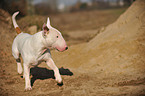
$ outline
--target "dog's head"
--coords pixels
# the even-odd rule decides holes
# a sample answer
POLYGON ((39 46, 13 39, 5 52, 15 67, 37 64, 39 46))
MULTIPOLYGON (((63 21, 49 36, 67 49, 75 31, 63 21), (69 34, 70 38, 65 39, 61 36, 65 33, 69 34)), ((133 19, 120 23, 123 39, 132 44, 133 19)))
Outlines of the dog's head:
POLYGON ((56 29, 50 25, 50 21, 48 16, 47 22, 46 26, 45 23, 42 28, 43 30, 42 34, 45 40, 45 43, 47 47, 49 47, 57 49, 59 51, 63 51, 68 49, 68 48, 64 39, 61 33, 56 29))

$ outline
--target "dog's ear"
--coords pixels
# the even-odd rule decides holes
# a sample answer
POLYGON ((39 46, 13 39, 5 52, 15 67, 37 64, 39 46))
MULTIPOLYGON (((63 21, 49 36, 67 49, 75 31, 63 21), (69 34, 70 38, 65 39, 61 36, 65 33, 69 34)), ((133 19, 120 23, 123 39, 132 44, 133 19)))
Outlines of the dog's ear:
POLYGON ((49 29, 44 22, 42 29, 43 29, 43 36, 45 36, 49 33, 49 29))
POLYGON ((47 27, 49 28, 53 27, 50 25, 50 20, 48 16, 47 21, 47 27))

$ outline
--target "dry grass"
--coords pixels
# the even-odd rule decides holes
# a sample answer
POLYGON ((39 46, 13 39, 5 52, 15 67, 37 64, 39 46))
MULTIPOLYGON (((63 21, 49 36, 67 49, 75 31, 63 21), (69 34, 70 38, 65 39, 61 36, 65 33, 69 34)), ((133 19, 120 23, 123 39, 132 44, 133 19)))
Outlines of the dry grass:
MULTIPOLYGON (((105 26, 109 24, 114 22, 126 9, 127 8, 122 8, 120 9, 115 9, 101 10, 85 11, 83 11, 71 13, 58 14, 52 15, 49 16, 51 20, 52 26, 56 27, 56 28, 61 30, 62 32, 66 32, 80 30, 88 30, 97 29, 103 26, 105 26)), ((20 19, 18 22, 22 30, 27 31, 27 28, 33 25, 37 25, 39 31, 40 30, 41 30, 43 23, 45 23, 48 16, 27 16, 25 17, 20 19)))

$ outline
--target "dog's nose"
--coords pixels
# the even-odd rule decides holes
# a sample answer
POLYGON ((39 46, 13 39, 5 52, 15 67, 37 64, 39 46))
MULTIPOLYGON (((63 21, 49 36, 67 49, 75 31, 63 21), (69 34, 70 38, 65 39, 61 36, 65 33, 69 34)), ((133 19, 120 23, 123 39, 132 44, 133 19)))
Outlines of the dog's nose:
POLYGON ((69 48, 67 47, 64 49, 67 50, 69 48))

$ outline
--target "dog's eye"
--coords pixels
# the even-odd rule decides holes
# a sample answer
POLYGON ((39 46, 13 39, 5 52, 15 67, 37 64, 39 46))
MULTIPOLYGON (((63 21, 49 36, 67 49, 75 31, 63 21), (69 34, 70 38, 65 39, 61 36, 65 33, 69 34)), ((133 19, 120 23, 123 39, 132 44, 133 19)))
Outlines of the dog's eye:
POLYGON ((57 39, 59 36, 56 36, 57 39))

